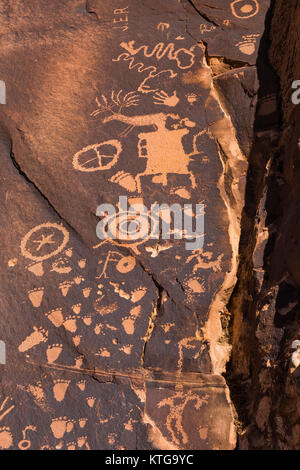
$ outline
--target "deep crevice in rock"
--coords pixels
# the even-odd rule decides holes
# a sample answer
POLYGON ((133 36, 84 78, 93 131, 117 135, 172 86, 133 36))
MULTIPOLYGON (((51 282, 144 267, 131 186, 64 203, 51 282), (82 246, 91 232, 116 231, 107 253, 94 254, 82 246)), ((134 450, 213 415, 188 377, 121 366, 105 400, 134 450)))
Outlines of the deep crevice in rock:
POLYGON ((84 243, 81 236, 76 230, 75 228, 71 226, 69 222, 64 219, 56 209, 49 199, 47 197, 22 169, 17 161, 13 152, 12 148, 11 147, 10 153, 10 157, 14 166, 17 170, 20 175, 32 186, 34 187, 34 188, 42 198, 58 217, 61 221, 73 231, 83 243, 84 243))
POLYGON ((215 26, 220 26, 215 21, 210 18, 209 17, 207 14, 202 11, 201 12, 197 6, 196 8, 196 6, 192 0, 187 0, 187 1, 193 8, 203 19, 212 24, 215 26))
MULTIPOLYGON (((253 406, 256 399, 260 396, 258 376, 262 369, 262 361, 257 342, 257 331, 258 325, 257 312, 262 308, 261 299, 261 292, 267 291, 266 280, 268 273, 266 269, 268 246, 265 251, 265 245, 259 246, 258 239, 262 234, 264 230, 272 231, 270 218, 266 204, 266 194, 274 195, 273 179, 278 159, 278 144, 281 121, 279 106, 279 79, 270 63, 268 56, 270 45, 270 29, 274 5, 274 1, 267 15, 265 31, 260 46, 257 63, 258 76, 260 85, 256 110, 256 117, 254 127, 254 141, 249 160, 249 168, 247 177, 246 196, 241 225, 242 230, 241 235, 239 253, 239 267, 236 286, 227 307, 231 313, 230 332, 232 351, 230 362, 227 364, 226 379, 237 414, 237 430, 239 437, 238 448, 256 448, 255 442, 258 432, 254 420, 253 406), (266 119, 260 111, 269 96, 277 103, 276 110, 266 119)), ((272 232, 267 242, 269 244, 272 237, 272 232)))

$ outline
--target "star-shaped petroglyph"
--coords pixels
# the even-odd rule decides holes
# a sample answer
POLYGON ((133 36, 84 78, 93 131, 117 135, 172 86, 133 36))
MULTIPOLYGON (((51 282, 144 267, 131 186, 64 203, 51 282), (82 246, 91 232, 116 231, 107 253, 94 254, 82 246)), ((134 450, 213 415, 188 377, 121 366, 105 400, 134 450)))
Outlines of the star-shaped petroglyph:
POLYGON ((47 235, 46 237, 43 233, 40 240, 34 240, 33 243, 36 243, 40 245, 37 247, 37 251, 41 251, 40 250, 44 245, 49 244, 55 244, 55 241, 52 240, 53 234, 47 235))

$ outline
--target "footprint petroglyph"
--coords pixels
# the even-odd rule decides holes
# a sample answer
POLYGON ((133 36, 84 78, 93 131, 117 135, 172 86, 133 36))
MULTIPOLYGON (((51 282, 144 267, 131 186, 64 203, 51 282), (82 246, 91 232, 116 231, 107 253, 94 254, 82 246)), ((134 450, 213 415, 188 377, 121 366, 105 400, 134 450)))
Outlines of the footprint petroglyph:
POLYGON ((54 379, 53 393, 56 400, 56 401, 60 402, 64 400, 66 393, 70 383, 70 380, 60 379, 56 379, 55 381, 54 379))
POLYGON ((37 328, 38 327, 33 327, 33 332, 28 336, 25 339, 19 346, 18 348, 20 352, 24 352, 29 350, 43 342, 47 342, 48 336, 48 331, 41 327, 37 328))
POLYGON ((122 325, 125 331, 128 335, 133 335, 135 330, 135 323, 138 317, 141 315, 142 309, 141 305, 137 305, 139 306, 134 307, 130 310, 130 314, 122 320, 122 325))
POLYGON ((80 428, 84 428, 86 425, 88 421, 88 419, 86 418, 82 418, 78 420, 78 425, 79 423, 80 428))
POLYGON ((2 450, 6 450, 10 448, 13 444, 13 436, 10 427, 0 427, 0 449, 2 450))
POLYGON ((32 305, 37 308, 41 305, 44 293, 44 287, 40 287, 42 288, 36 288, 29 291, 28 292, 28 297, 32 305))
POLYGON ((67 316, 63 323, 65 329, 70 332, 74 334, 77 330, 77 323, 78 317, 73 315, 68 315, 70 316, 67 316))
MULTIPOLYGON (((39 48, 32 48, 34 76, 40 86, 29 87, 31 75, 26 68, 16 75, 13 67, 7 74, 27 96, 30 88, 30 105, 23 123, 27 123, 16 144, 16 158, 29 174, 32 169, 36 185, 31 185, 15 170, 14 178, 4 190, 8 219, 17 229, 10 232, 3 217, 4 239, 12 240, 4 247, 4 291, 14 287, 14 307, 3 324, 10 336, 7 346, 9 356, 13 345, 17 358, 23 353, 22 360, 16 362, 13 351, 6 367, 3 367, 4 385, 9 373, 11 382, 0 401, 0 449, 130 449, 140 445, 147 448, 196 448, 207 443, 235 447, 225 436, 227 427, 234 426, 227 390, 216 357, 223 346, 222 327, 217 303, 227 302, 233 288, 238 262, 240 213, 245 201, 240 193, 247 174, 246 149, 251 125, 251 112, 255 112, 255 65, 263 31, 261 14, 267 8, 264 0, 208 0, 202 8, 208 19, 198 17, 194 9, 177 0, 169 0, 154 12, 147 2, 132 0, 130 6, 110 5, 116 2, 93 2, 98 17, 110 26, 103 32, 96 23, 81 21, 82 12, 70 2, 71 8, 63 9, 64 23, 73 25, 68 33, 74 40, 62 41, 59 59, 55 48, 45 58, 39 48), (193 206, 205 207, 204 243, 200 249, 195 241, 191 249, 184 244, 193 239, 185 225, 185 216, 192 218, 198 215, 193 206), (243 114, 235 112, 220 98, 221 83, 228 84, 228 95, 236 95, 245 108, 243 114), (121 237, 135 226, 144 229, 143 238, 121 237), (44 65, 56 65, 57 80, 48 83, 51 74, 44 65), (99 217, 98 205, 107 204, 110 208, 99 217), (128 207, 122 208, 120 194, 126 196, 128 207), (152 205, 159 206, 159 216, 152 215, 152 205), (198 431, 196 442, 188 426, 198 431), (100 55, 95 52, 100 42, 104 49, 100 55), (181 229, 176 207, 180 206, 181 229), (91 86, 80 86, 87 78, 91 86), (156 435, 152 442, 150 427, 156 435), (223 405, 213 414, 219 402, 223 405), (10 371, 10 364, 19 369, 10 371)), ((23 41, 31 22, 39 32, 39 26, 51 50, 53 27, 47 27, 50 12, 41 8, 36 18, 31 18, 30 9, 13 22, 16 12, 8 12, 13 25, 18 25, 18 40, 23 41)), ((12 127, 21 116, 20 99, 6 107, 12 127)))
POLYGON ((96 398, 92 396, 90 396, 86 398, 87 403, 90 408, 93 408, 95 404, 96 398))
POLYGON ((82 305, 79 303, 75 305, 74 305, 71 307, 73 312, 76 314, 79 314, 81 310, 82 305))
POLYGON ((62 308, 57 308, 45 313, 45 315, 50 321, 54 326, 58 328, 59 327, 63 325, 64 319, 62 311, 62 308))
POLYGON ((52 419, 50 426, 51 430, 53 434, 56 439, 62 439, 67 431, 67 425, 69 421, 70 420, 66 417, 58 417, 60 418, 56 418, 52 419))
POLYGON ((86 386, 86 382, 85 380, 81 380, 77 382, 77 384, 78 388, 82 391, 84 391, 86 386))
POLYGON ((74 342, 75 347, 78 347, 81 341, 82 337, 82 335, 76 335, 76 336, 72 338, 73 344, 74 342))
POLYGON ((48 346, 46 351, 47 361, 50 363, 52 363, 56 361, 60 355, 63 349, 63 344, 53 344, 48 346))

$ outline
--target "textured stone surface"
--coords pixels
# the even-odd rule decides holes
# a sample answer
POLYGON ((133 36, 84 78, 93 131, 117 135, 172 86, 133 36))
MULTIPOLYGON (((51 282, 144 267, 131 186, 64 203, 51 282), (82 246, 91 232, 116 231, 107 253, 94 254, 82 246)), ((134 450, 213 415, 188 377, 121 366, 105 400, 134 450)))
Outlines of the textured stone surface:
MULTIPOLYGON (((269 0, 152 1, 125 0, 101 1, 66 0, 58 2, 9 0, 0 4, 2 50, 0 76, 7 88, 7 104, 2 106, 1 125, 1 263, 0 331, 7 348, 7 365, 1 365, 0 407, 0 448, 63 449, 233 449, 236 445, 236 426, 229 387, 222 375, 230 358, 229 315, 227 305, 237 280, 239 240, 258 89, 256 62, 269 0), (102 202, 117 206, 120 196, 127 196, 130 204, 204 204, 205 231, 203 248, 186 249, 186 240, 108 240, 102 243, 96 235, 97 208, 102 202)), ((260 428, 265 424, 265 410, 272 406, 265 398, 257 414, 260 428)), ((120 221, 123 208, 117 208, 120 221)))
POLYGON ((258 74, 261 84, 256 124, 256 135, 251 158, 240 251, 241 260, 238 285, 232 298, 231 307, 233 318, 233 342, 232 359, 229 373, 232 395, 244 426, 239 446, 244 449, 259 449, 298 450, 300 445, 299 394, 299 280, 299 108, 292 101, 292 82, 299 79, 299 53, 297 46, 300 24, 300 6, 298 1, 284 2, 280 0, 274 2, 267 23, 264 45, 260 54, 261 59, 258 63, 258 74))

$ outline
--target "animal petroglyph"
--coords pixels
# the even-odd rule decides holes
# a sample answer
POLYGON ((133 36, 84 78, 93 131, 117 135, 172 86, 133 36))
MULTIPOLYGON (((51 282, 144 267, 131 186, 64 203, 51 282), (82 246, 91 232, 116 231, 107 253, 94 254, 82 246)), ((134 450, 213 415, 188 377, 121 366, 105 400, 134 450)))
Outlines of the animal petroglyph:
POLYGON ((192 46, 188 49, 184 48, 180 48, 176 49, 175 43, 170 43, 166 44, 162 42, 157 43, 151 50, 152 46, 142 45, 138 47, 135 46, 136 42, 134 40, 127 42, 123 42, 119 45, 128 52, 132 57, 142 52, 145 58, 156 58, 158 61, 166 57, 171 61, 175 61, 178 68, 184 70, 191 68, 195 62, 195 55, 194 51, 197 46, 192 46))
POLYGON ((214 26, 208 27, 207 25, 203 24, 201 24, 200 27, 200 32, 203 36, 204 33, 208 33, 214 31, 216 28, 216 26, 214 26))
POLYGON ((165 406, 169 407, 170 411, 166 419, 166 426, 168 430, 172 437, 172 442, 178 445, 186 444, 188 441, 188 435, 184 428, 183 424, 184 412, 186 408, 189 403, 194 403, 194 409, 199 410, 202 405, 207 402, 206 398, 202 398, 198 395, 197 395, 190 390, 187 392, 177 392, 173 397, 169 397, 160 401, 157 406, 159 408, 165 407, 165 406))
POLYGON ((191 272, 195 273, 200 269, 205 269, 203 270, 211 269, 215 272, 221 271, 221 265, 222 259, 224 255, 223 254, 219 255, 217 259, 215 260, 212 259, 213 255, 213 252, 209 252, 209 251, 206 252, 202 249, 198 250, 196 250, 192 252, 192 254, 188 257, 186 261, 188 265, 191 261, 196 261, 196 262, 193 267, 193 271, 191 272))

